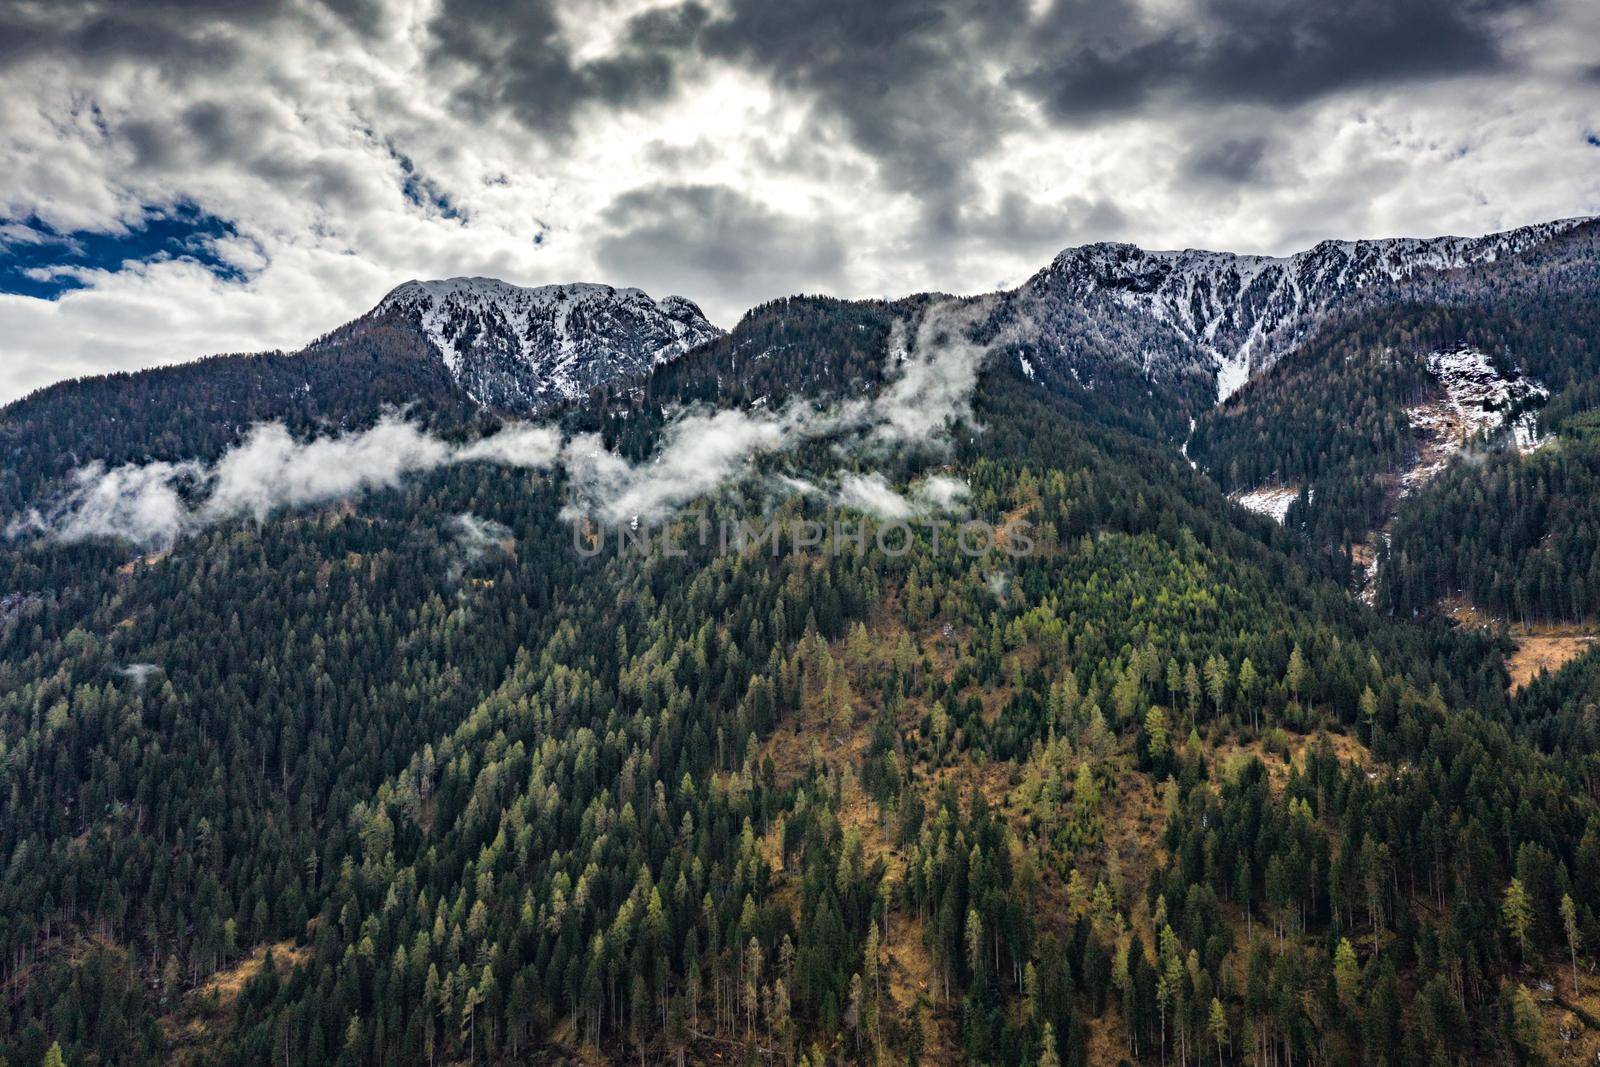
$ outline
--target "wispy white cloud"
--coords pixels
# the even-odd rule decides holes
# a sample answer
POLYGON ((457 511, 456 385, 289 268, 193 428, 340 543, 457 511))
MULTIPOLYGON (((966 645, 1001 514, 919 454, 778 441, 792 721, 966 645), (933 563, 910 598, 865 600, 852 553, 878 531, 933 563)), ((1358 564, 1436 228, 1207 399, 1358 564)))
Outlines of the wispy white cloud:
POLYGON ((47 532, 65 543, 98 538, 124 539, 138 544, 168 543, 189 520, 189 511, 178 491, 179 482, 198 473, 199 465, 191 463, 175 464, 159 462, 145 465, 127 465, 107 471, 100 463, 91 463, 75 472, 63 503, 47 515, 36 507, 9 522, 6 533, 11 537, 30 532, 47 532))
POLYGON ((841 506, 863 512, 888 521, 905 520, 917 513, 917 507, 889 484, 885 475, 880 472, 870 472, 864 475, 846 474, 841 477, 835 500, 841 506))
POLYGON ((787 447, 798 439, 810 420, 798 410, 784 415, 751 414, 732 410, 686 416, 669 426, 661 448, 652 460, 633 464, 607 449, 596 435, 583 435, 568 443, 562 455, 577 498, 570 513, 590 510, 601 520, 613 523, 631 520, 656 521, 693 498, 713 490, 737 474, 756 453, 787 447))
MULTIPOLYGON (((881 441, 898 442, 927 440, 941 430, 948 421, 965 418, 980 368, 993 343, 975 340, 972 333, 994 309, 997 298, 989 296, 966 301, 950 300, 933 303, 920 317, 914 342, 906 352, 897 375, 873 404, 882 421, 874 433, 881 441)), ((898 336, 891 339, 891 345, 900 341, 898 336)))
POLYGON ((914 487, 915 494, 933 508, 944 511, 956 510, 970 495, 970 487, 966 482, 960 479, 942 475, 934 475, 921 480, 914 487))
POLYGON ((132 663, 116 669, 117 674, 131 681, 136 689, 143 689, 151 678, 164 673, 162 668, 158 665, 150 663, 132 663))
POLYGON ((368 431, 306 442, 296 441, 282 424, 256 426, 241 444, 223 455, 210 474, 211 489, 202 509, 205 517, 224 518, 248 513, 260 520, 279 508, 301 506, 351 495, 355 492, 397 486, 404 475, 438 467, 452 455, 451 446, 402 421, 387 418, 368 431))
POLYGON ((112 537, 141 545, 167 545, 184 533, 230 518, 250 515, 260 520, 279 510, 316 504, 399 485, 405 477, 457 463, 484 461, 530 469, 549 467, 559 455, 560 436, 553 428, 512 424, 466 445, 447 442, 398 417, 386 417, 368 430, 308 441, 295 440, 281 424, 260 424, 210 466, 199 462, 126 465, 110 470, 93 463, 77 471, 62 498, 49 508, 35 508, 7 524, 9 537, 38 533, 66 542, 112 537))
POLYGON ((452 581, 458 580, 466 569, 487 555, 491 548, 498 546, 513 546, 515 541, 512 531, 502 523, 469 513, 456 515, 450 525, 454 538, 450 548, 449 574, 452 581))
POLYGON ((864 474, 842 473, 838 476, 838 487, 832 498, 837 505, 863 512, 885 521, 903 521, 917 516, 936 515, 957 510, 970 494, 969 486, 963 480, 943 475, 934 475, 915 481, 903 492, 893 487, 884 473, 871 471, 864 474))

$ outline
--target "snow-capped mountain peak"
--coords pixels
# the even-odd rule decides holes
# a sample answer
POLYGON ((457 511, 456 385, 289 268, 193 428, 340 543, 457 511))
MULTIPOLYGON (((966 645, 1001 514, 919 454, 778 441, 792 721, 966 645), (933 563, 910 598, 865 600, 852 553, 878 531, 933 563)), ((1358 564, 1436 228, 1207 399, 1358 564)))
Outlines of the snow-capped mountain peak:
POLYGON ((1042 302, 1074 301, 1093 319, 1115 322, 1144 365, 1155 373, 1184 374, 1201 365, 1216 376, 1219 403, 1298 344, 1323 316, 1358 293, 1407 281, 1429 271, 1451 270, 1504 258, 1549 240, 1587 220, 1568 219, 1475 238, 1446 237, 1322 242, 1307 250, 1288 256, 1245 255, 1204 250, 1150 251, 1125 243, 1100 243, 1066 249, 1023 287, 1042 302))
POLYGON ((417 328, 437 351, 454 380, 479 404, 526 413, 583 396, 593 387, 629 378, 722 334, 691 300, 675 295, 656 300, 638 289, 583 282, 526 288, 492 278, 461 277, 403 283, 383 298, 371 315, 401 319, 417 328))

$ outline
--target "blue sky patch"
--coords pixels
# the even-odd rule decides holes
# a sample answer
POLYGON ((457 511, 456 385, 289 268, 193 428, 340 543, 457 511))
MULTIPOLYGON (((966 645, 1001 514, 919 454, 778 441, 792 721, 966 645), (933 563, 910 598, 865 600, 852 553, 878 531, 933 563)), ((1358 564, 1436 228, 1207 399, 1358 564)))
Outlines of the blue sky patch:
POLYGON ((449 220, 464 220, 463 213, 436 183, 418 170, 411 158, 397 149, 390 142, 388 150, 399 166, 402 174, 402 194, 408 202, 430 213, 449 220))
POLYGON ((121 232, 76 231, 61 233, 34 217, 0 220, 0 292, 53 300, 65 292, 87 286, 78 271, 119 271, 129 265, 175 260, 196 262, 224 281, 243 281, 244 271, 220 257, 217 242, 238 235, 233 224, 186 202, 168 207, 148 208, 141 221, 121 232))

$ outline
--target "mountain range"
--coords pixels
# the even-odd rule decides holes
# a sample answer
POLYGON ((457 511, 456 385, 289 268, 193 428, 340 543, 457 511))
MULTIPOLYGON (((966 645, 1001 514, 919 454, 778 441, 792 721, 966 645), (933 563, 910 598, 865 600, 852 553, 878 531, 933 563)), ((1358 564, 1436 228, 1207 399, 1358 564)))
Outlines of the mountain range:
POLYGON ((58 384, 0 410, 0 1062, 268 1067, 544 1063, 1397 1064, 1593 1062, 1600 1049, 1600 652, 1600 220, 1572 219, 1482 237, 1330 242, 1286 258, 1100 244, 1066 250, 1014 290, 865 301, 800 295, 759 304, 724 332, 689 299, 583 282, 526 289, 490 278, 411 281, 301 351, 238 354, 58 384), (714 535, 746 526, 781 532, 751 544, 714 535))
MULTIPOLYGON (((1030 343, 1081 377, 1108 358, 1171 384, 1192 377, 1213 379, 1220 402, 1295 347, 1327 316, 1361 296, 1397 299, 1407 281, 1517 256, 1584 225, 1584 219, 1567 219, 1474 238, 1326 241, 1292 256, 1274 257, 1199 250, 1147 251, 1128 244, 1102 243, 1069 248, 1006 297, 1032 317, 1030 343)), ((590 389, 623 383, 722 335, 692 300, 591 283, 523 287, 484 277, 402 283, 363 316, 319 339, 311 349, 331 350, 370 330, 386 325, 411 332, 426 344, 463 395, 483 407, 526 416, 581 399, 590 389)))
MULTIPOLYGON (((1017 289, 1001 294, 1032 317, 1029 340, 1046 358, 1083 376, 1108 359, 1170 384, 1192 377, 1213 379, 1219 403, 1292 350, 1326 317, 1359 298, 1399 299, 1409 280, 1511 259, 1586 225, 1587 219, 1567 219, 1474 238, 1325 241, 1304 252, 1278 257, 1195 250, 1148 251, 1121 242, 1069 247, 1017 289)), ((723 335, 690 299, 587 283, 524 287, 485 277, 401 283, 368 312, 312 343, 303 354, 338 352, 356 339, 386 328, 406 331, 422 344, 466 400, 485 408, 527 416, 581 399, 592 389, 626 382, 723 335)), ((21 405, 24 409, 87 384, 67 383, 44 390, 21 405)))
MULTIPOLYGON (((956 301, 983 305, 986 344, 1046 388, 1095 394, 1094 404, 1171 442, 1237 500, 1281 521, 1341 528, 1319 540, 1342 544, 1361 573, 1371 578, 1396 501, 1438 471, 1475 436, 1520 426, 1525 442, 1538 431, 1532 414, 1550 391, 1498 337, 1478 347, 1472 376, 1455 375, 1466 335, 1441 335, 1431 349, 1366 343, 1313 383, 1304 378, 1342 334, 1418 306, 1476 308, 1501 291, 1581 300, 1591 282, 1600 222, 1576 217, 1483 236, 1330 241, 1282 258, 1201 250, 1149 251, 1117 242, 1068 248, 1015 289, 956 301), (1327 438, 1327 419, 1376 410, 1407 423, 1330 451, 1263 442, 1270 437, 1327 438), (1328 387, 1373 359, 1414 365, 1402 387, 1335 397, 1328 387), (1381 455, 1333 475, 1364 486, 1323 486, 1322 517, 1313 503, 1335 457, 1379 439, 1381 455), (1280 411, 1288 382, 1298 382, 1297 412, 1280 411)), ((301 434, 349 431, 394 408, 449 422, 475 411, 526 419, 579 408, 591 397, 638 390, 660 371, 696 351, 743 379, 757 363, 775 394, 801 398, 816 388, 818 368, 837 359, 808 360, 782 326, 789 299, 755 308, 729 333, 710 323, 692 300, 584 282, 526 288, 486 277, 403 282, 366 313, 295 352, 224 356, 145 372, 60 383, 0 410, 0 442, 13 459, 0 479, 0 508, 16 517, 85 463, 210 461, 258 422, 282 422, 301 434), (107 425, 91 426, 80 419, 86 408, 101 412, 107 425)), ((854 302, 870 318, 878 307, 912 319, 936 297, 916 296, 893 302, 854 302)), ((714 390, 696 399, 715 407, 734 402, 714 390)))

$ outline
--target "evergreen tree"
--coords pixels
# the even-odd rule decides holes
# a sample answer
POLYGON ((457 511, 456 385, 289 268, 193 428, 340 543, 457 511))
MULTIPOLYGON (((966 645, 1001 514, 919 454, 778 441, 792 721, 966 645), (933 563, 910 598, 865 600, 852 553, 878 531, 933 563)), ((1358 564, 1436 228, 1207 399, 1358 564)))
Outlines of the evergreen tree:
POLYGON ((1502 912, 1506 930, 1524 962, 1533 949, 1530 934, 1534 919, 1529 897, 1520 879, 1513 878, 1505 890, 1502 906, 1502 912))

